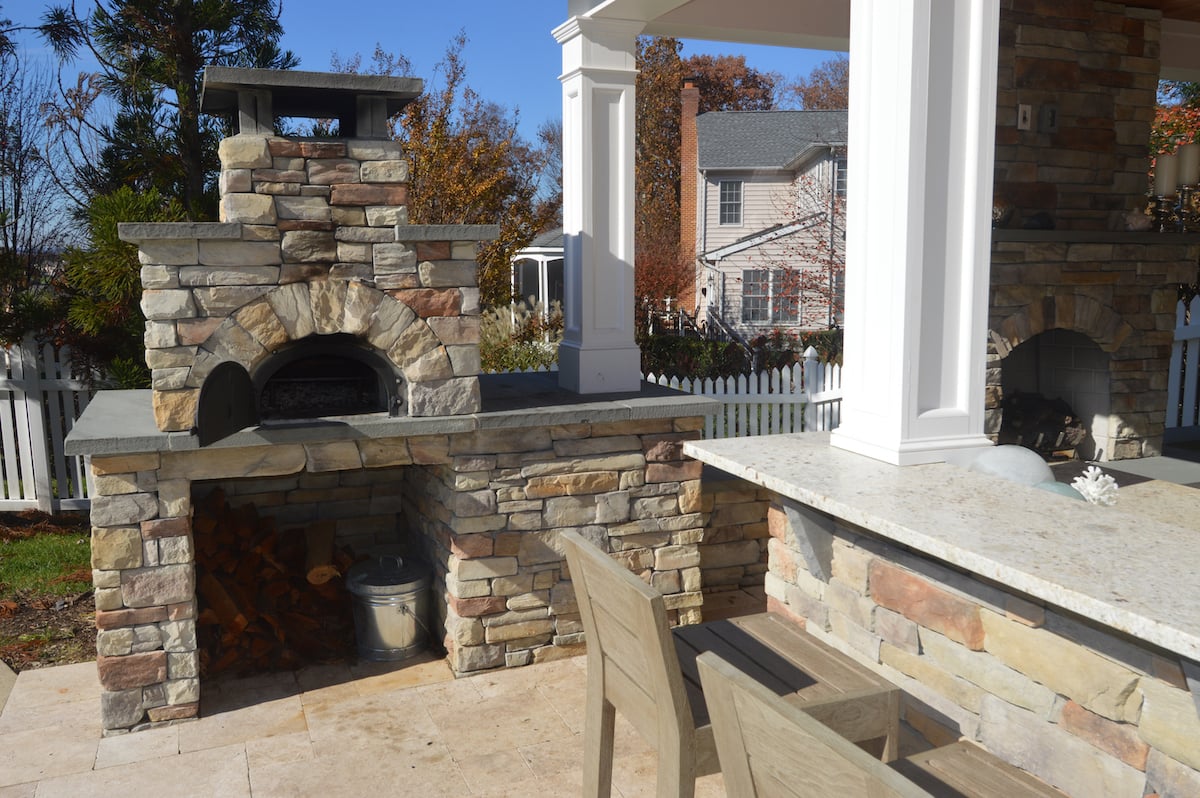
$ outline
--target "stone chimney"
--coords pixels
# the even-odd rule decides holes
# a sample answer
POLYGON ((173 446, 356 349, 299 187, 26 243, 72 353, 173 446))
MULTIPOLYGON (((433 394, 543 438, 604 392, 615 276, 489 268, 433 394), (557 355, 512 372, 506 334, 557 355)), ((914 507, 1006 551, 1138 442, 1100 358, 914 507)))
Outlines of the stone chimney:
MULTIPOLYGON (((680 255, 689 263, 693 262, 697 254, 698 184, 698 151, 696 118, 698 114, 700 94, 695 77, 687 77, 681 90, 680 155, 681 182, 680 203, 680 255)), ((695 284, 694 279, 684 294, 679 297, 680 308, 689 309, 695 306, 695 284)))

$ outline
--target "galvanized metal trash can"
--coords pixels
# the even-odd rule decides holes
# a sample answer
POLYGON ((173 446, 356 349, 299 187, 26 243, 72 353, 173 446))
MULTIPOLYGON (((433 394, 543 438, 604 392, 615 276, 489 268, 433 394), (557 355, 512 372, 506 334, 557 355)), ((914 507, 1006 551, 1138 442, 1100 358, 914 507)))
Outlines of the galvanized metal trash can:
POLYGON ((348 572, 345 580, 347 589, 354 597, 353 609, 358 653, 361 659, 376 661, 397 661, 411 657, 426 647, 429 636, 431 570, 424 564, 412 561, 406 562, 395 555, 379 555, 355 565, 348 572))

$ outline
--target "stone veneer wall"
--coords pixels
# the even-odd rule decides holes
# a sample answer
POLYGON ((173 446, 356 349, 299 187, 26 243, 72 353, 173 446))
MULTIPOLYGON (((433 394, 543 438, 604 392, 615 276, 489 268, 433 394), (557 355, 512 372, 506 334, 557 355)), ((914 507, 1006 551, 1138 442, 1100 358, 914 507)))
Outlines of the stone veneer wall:
POLYGON ((1016 347, 1039 333, 1058 328, 1084 333, 1110 356, 1111 412, 1108 435, 1112 450, 1106 456, 1115 460, 1160 454, 1165 421, 1167 381, 1178 297, 1177 285, 1195 280, 1200 244, 1173 240, 1172 234, 1111 235, 1107 238, 1128 238, 1125 243, 1052 240, 1052 234, 1030 234, 1027 241, 1001 238, 993 243, 989 311, 990 336, 987 378, 985 432, 994 437, 1000 428, 1001 362, 1016 347))
POLYGON ((271 518, 280 532, 304 527, 313 522, 326 522, 334 526, 336 546, 349 546, 358 555, 374 545, 399 543, 404 529, 401 492, 405 471, 404 466, 314 473, 307 472, 263 479, 232 479, 192 483, 193 501, 198 502, 218 487, 225 493, 226 500, 233 508, 252 504, 260 518, 271 518))
POLYGON ((1098 0, 1005 0, 1001 3, 997 106, 995 196, 1017 210, 1010 227, 1018 227, 1034 213, 1047 212, 1060 230, 1116 230, 1115 220, 1126 211, 1146 208, 1149 163, 1148 148, 1159 74, 1161 12, 1098 0), (1039 113, 1052 105, 1057 111, 1057 131, 1039 130, 1039 113), (1033 116, 1031 130, 1017 130, 1018 104, 1031 104, 1033 116))
POLYGON ((795 615, 808 629, 872 665, 905 691, 903 747, 919 749, 965 737, 1077 798, 1157 795, 1166 798, 1200 795, 1200 720, 1177 658, 1043 604, 913 554, 849 524, 791 504, 771 506, 770 570, 765 580, 770 608, 795 615), (810 559, 815 548, 803 544, 809 528, 833 534, 830 557, 810 559))
POLYGON ((699 621, 702 598, 700 543, 704 534, 699 463, 682 458, 682 441, 700 438, 703 418, 674 419, 557 425, 531 429, 493 430, 450 436, 447 460, 408 470, 404 492, 406 521, 433 545, 437 589, 446 599, 433 605, 444 615, 445 645, 454 671, 461 673, 541 661, 576 652, 583 633, 558 534, 564 527, 578 530, 665 594, 671 618, 683 624, 699 621))
POLYGON ((302 483, 337 480, 340 485, 400 474, 405 533, 420 547, 435 567, 435 597, 451 666, 460 673, 540 661, 576 651, 582 631, 557 538, 560 529, 577 528, 666 594, 671 614, 680 622, 698 622, 702 600, 701 545, 705 532, 699 463, 682 458, 682 442, 700 437, 703 417, 583 423, 417 436, 92 456, 92 550, 103 729, 107 735, 196 716, 200 694, 191 503, 195 483, 246 479, 247 490, 258 491, 271 480, 302 483))
POLYGON ((469 413, 479 409, 477 241, 492 228, 407 225, 407 166, 398 142, 375 140, 319 141, 241 134, 221 141, 221 223, 122 225, 122 238, 139 243, 147 364, 152 370, 155 415, 160 431, 188 430, 194 427, 200 387, 217 363, 234 360, 250 372, 283 346, 315 334, 348 333, 360 337, 385 355, 405 379, 405 415, 427 416, 469 413))
POLYGON ((767 543, 769 539, 767 515, 771 495, 770 491, 708 467, 702 475, 702 507, 704 515, 704 532, 700 547, 701 576, 704 592, 710 593, 747 588, 761 588, 767 568, 767 543))

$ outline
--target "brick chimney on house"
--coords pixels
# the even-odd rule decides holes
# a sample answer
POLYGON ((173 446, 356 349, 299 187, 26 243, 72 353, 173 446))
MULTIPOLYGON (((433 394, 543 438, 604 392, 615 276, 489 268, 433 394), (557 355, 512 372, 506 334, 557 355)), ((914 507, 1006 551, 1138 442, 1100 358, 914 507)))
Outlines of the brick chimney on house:
MULTIPOLYGON (((680 163, 681 173, 680 208, 680 258, 689 264, 693 263, 697 254, 698 182, 698 151, 696 118, 698 114, 700 92, 695 77, 686 77, 681 90, 681 119, 680 123, 681 145, 680 163)), ((695 279, 693 278, 679 298, 679 307, 689 311, 695 307, 695 279)))

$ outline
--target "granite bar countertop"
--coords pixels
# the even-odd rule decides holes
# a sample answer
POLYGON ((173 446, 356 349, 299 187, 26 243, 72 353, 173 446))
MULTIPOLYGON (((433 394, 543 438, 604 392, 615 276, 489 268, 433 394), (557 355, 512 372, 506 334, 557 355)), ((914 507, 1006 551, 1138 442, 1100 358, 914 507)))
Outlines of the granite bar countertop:
MULTIPOLYGON (((214 448, 259 446, 283 443, 314 443, 342 440, 452 434, 491 429, 536 428, 552 425, 711 416, 717 412, 718 402, 645 382, 637 392, 579 395, 559 388, 557 373, 480 374, 481 412, 463 415, 431 417, 391 417, 384 413, 272 422, 246 428, 210 445, 214 448)), ((97 392, 66 438, 65 450, 67 455, 107 455, 200 449, 196 435, 188 432, 160 432, 155 425, 150 390, 114 390, 97 392)))
POLYGON ((1112 507, 1100 507, 945 464, 898 467, 830 446, 827 432, 686 442, 684 450, 687 455, 941 561, 1062 608, 1196 662, 1200 662, 1200 492, 1186 488, 1155 494, 1160 500, 1169 495, 1179 508, 1174 524, 1162 520, 1168 513, 1137 513, 1139 489, 1112 507))

